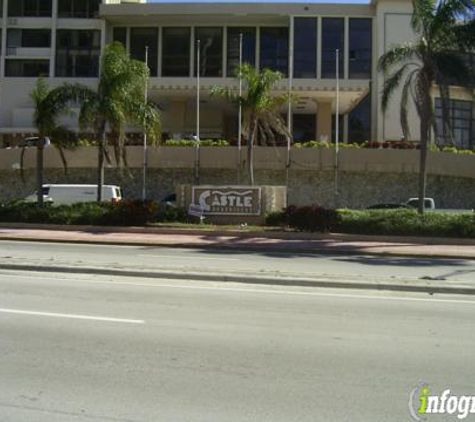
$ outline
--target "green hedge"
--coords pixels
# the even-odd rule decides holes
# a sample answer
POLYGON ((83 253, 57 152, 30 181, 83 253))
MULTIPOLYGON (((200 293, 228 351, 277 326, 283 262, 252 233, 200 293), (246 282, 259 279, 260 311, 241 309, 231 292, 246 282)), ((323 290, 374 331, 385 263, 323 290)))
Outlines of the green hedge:
POLYGON ((377 235, 401 235, 475 238, 475 215, 473 212, 461 213, 456 213, 431 211, 427 211, 424 216, 420 216, 416 210, 402 209, 397 210, 337 210, 342 217, 340 223, 336 230, 337 232, 347 233, 377 235))
POLYGON ((436 212, 428 211, 421 217, 416 210, 405 209, 391 210, 350 210, 346 209, 332 210, 325 210, 320 207, 312 206, 310 207, 290 207, 281 212, 273 213, 267 217, 266 224, 270 226, 285 226, 298 231, 323 232, 328 231, 353 234, 374 235, 431 236, 469 238, 475 238, 475 213, 470 212, 464 213, 436 212), (289 209, 292 210, 293 218, 289 218, 289 209))
POLYGON ((49 203, 40 208, 36 203, 30 203, 18 201, 0 206, 0 222, 16 222, 50 224, 81 225, 97 225, 124 226, 145 225, 151 223, 173 221, 187 221, 186 210, 162 205, 155 201, 138 201, 124 200, 117 204, 105 203, 98 204, 93 202, 89 203, 80 203, 72 205, 53 206, 49 203))
MULTIPOLYGON (((179 140, 171 139, 163 142, 163 146, 172 147, 196 147, 196 141, 192 140, 179 140)), ((200 146, 208 147, 216 147, 229 146, 229 142, 225 140, 202 139, 200 142, 200 146)))

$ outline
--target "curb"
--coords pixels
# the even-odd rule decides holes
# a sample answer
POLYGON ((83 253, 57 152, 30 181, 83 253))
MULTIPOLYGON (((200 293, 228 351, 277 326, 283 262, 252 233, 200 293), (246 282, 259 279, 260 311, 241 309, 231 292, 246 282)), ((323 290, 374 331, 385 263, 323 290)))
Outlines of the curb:
POLYGON ((257 231, 208 229, 182 228, 146 226, 102 226, 80 225, 37 224, 31 223, 0 223, 0 229, 20 229, 63 231, 79 231, 93 233, 116 233, 178 235, 213 236, 217 237, 232 236, 242 238, 261 238, 291 240, 333 240, 343 242, 366 242, 407 243, 413 243, 417 245, 446 245, 475 246, 475 239, 467 238, 433 237, 368 235, 341 233, 314 233, 270 230, 257 231))
MULTIPOLYGON (((387 257, 397 257, 438 259, 452 259, 475 260, 475 253, 471 254, 441 252, 432 251, 430 252, 421 252, 378 250, 362 247, 357 250, 343 246, 332 247, 330 246, 300 246, 284 244, 267 245, 257 244, 247 244, 211 243, 206 244, 190 243, 172 243, 160 242, 159 240, 147 242, 142 241, 120 240, 101 240, 37 238, 25 237, 17 236, 13 237, 0 234, 0 240, 11 241, 19 241, 49 243, 64 243, 98 245, 123 246, 139 246, 148 247, 153 246, 157 247, 189 249, 207 249, 211 250, 222 249, 246 252, 246 251, 255 252, 263 251, 268 252, 284 252, 298 254, 345 255, 349 256, 358 255, 365 255, 387 257)), ((381 246, 388 249, 393 246, 381 246)))
POLYGON ((431 280, 424 280, 419 284, 414 284, 414 280, 405 282, 373 281, 340 281, 327 278, 316 279, 284 276, 260 276, 252 274, 240 274, 185 272, 168 271, 164 270, 148 271, 142 271, 130 269, 116 269, 97 267, 52 266, 17 264, 0 264, 0 269, 7 270, 15 270, 39 272, 67 273, 84 274, 109 275, 127 277, 154 278, 162 278, 176 280, 184 279, 198 281, 253 284, 324 288, 368 290, 441 294, 475 295, 475 288, 462 284, 446 285, 438 285, 431 280))

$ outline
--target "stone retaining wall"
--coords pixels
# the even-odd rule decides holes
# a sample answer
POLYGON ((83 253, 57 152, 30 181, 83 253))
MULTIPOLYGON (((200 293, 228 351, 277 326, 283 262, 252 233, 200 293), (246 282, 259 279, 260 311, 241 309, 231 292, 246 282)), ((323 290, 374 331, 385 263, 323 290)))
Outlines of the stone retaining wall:
MULTIPOLYGON (((401 202, 417 195, 417 173, 396 173, 369 171, 361 172, 345 171, 339 173, 339 196, 337 205, 352 208, 363 208, 375 203, 388 202, 401 202)), ((288 173, 288 204, 302 205, 314 203, 330 207, 335 206, 334 187, 334 172, 326 170, 305 170, 291 168, 288 173)), ((428 175, 427 196, 434 197, 439 207, 456 208, 475 208, 475 180, 470 178, 433 175, 428 175)), ((194 169, 148 169, 147 188, 149 197, 157 199, 174 191, 174 187, 179 184, 192 184, 194 179, 194 169)), ((0 201, 7 201, 17 198, 23 198, 35 191, 35 170, 29 168, 25 172, 25 182, 22 182, 19 170, 0 170, 0 201)), ((111 168, 106 170, 105 182, 111 184, 118 184, 123 188, 124 196, 128 198, 139 198, 141 194, 141 169, 134 169, 121 171, 111 168)), ((71 168, 66 176, 61 169, 45 169, 45 183, 96 183, 96 171, 92 168, 71 168)), ((236 171, 229 169, 201 169, 201 184, 236 184, 236 171)), ((286 170, 255 170, 256 183, 264 185, 286 185, 286 170)))

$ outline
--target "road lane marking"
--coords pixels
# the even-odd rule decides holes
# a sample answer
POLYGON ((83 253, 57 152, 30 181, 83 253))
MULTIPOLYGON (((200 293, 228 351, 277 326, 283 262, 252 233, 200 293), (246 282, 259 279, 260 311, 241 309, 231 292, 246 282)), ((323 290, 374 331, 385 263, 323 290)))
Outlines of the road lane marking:
POLYGON ((53 313, 47 312, 32 311, 13 309, 4 308, 0 308, 0 313, 15 314, 35 316, 53 317, 57 318, 74 319, 87 320, 109 322, 114 322, 134 324, 145 324, 144 320, 114 318, 95 316, 72 314, 53 313))
MULTIPOLYGON (((232 292, 254 293, 301 296, 330 297, 354 299, 366 299, 396 301, 411 301, 437 303, 468 304, 475 305, 475 300, 439 299, 433 297, 429 298, 400 297, 378 296, 332 293, 327 293, 307 291, 270 289, 262 288, 242 288, 238 286, 234 287, 229 286, 239 284, 245 285, 247 283, 220 282, 214 281, 190 281, 193 283, 213 283, 213 286, 195 285, 164 284, 156 279, 152 279, 148 282, 118 281, 112 280, 95 280, 76 278, 53 278, 11 274, 10 277, 25 278, 29 278, 53 281, 64 281, 76 283, 99 284, 110 284, 124 286, 162 288, 197 290, 227 291, 232 292), (217 286, 217 283, 226 285, 223 286, 217 286)), ((428 294, 423 292, 398 292, 404 294, 428 294)), ((317 289, 320 287, 308 287, 308 289, 317 289)), ((444 295, 451 295, 448 292, 444 295)), ((349 290, 354 290, 358 288, 353 289, 349 288, 349 290)), ((170 281, 164 278, 162 280, 170 281)), ((281 288, 286 286, 277 286, 281 288)), ((382 291, 377 292, 382 293, 382 291)))
POLYGON ((243 259, 237 258, 232 258, 210 257, 205 257, 191 254, 186 256, 187 255, 178 256, 180 255, 166 255, 158 254, 160 255, 152 254, 137 254, 139 255, 134 255, 139 257, 154 258, 164 258, 171 259, 188 260, 191 258, 195 258, 201 261, 202 260, 206 260, 229 261, 240 261, 243 259))

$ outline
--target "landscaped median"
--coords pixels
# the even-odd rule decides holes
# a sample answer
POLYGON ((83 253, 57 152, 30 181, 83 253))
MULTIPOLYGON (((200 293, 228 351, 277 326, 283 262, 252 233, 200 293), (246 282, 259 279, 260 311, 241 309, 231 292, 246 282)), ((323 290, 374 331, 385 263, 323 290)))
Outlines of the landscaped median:
MULTIPOLYGON (((246 231, 262 232, 268 230, 285 232, 340 233, 363 235, 475 238, 475 213, 426 212, 422 217, 414 210, 407 209, 389 210, 370 210, 326 209, 315 205, 298 207, 291 206, 280 212, 270 214, 267 218, 267 227, 245 227, 246 231)), ((154 201, 130 201, 126 200, 117 204, 101 203, 83 203, 70 206, 49 206, 39 207, 35 204, 18 201, 0 206, 0 223, 24 223, 74 225, 120 226, 139 226, 167 224, 179 224, 180 228, 216 230, 229 229, 230 227, 216 227, 205 224, 199 225, 182 209, 162 205, 154 201)))

